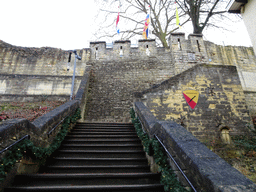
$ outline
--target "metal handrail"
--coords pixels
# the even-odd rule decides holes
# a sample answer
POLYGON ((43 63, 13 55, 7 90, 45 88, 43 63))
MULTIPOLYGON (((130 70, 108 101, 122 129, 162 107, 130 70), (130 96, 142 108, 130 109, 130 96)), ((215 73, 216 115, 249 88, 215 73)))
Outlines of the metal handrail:
POLYGON ((10 148, 15 145, 27 138, 29 140, 30 139, 30 135, 26 135, 20 139, 7 147, 0 151, 0 154, 2 154, 2 153, 10 148))
POLYGON ((177 163, 169 152, 161 141, 157 136, 158 135, 154 134, 154 138, 155 136, 156 138, 160 143, 165 150, 168 155, 172 160, 179 170, 190 186, 194 191, 195 192, 197 192, 195 188, 194 187, 185 174, 177 163))
MULTIPOLYGON (((154 136, 160 143, 165 150, 168 155, 172 160, 179 170, 185 179, 194 191, 194 192, 198 192, 196 190, 185 174, 177 163, 167 149, 161 141, 157 136, 155 133, 154 136)), ((143 125, 139 117, 140 116, 137 116, 140 123, 142 127, 142 129, 145 135, 146 133, 147 135, 147 133, 143 127, 143 125)))
POLYGON ((57 127, 59 125, 69 116, 70 116, 70 115, 72 111, 70 113, 69 112, 67 116, 66 116, 57 124, 47 133, 48 137, 49 139, 49 137, 52 133, 57 127))
MULTIPOLYGON (((27 138, 29 141, 30 139, 30 135, 26 135, 17 141, 8 146, 2 150, 0 151, 0 155, 1 154, 10 148, 22 141, 27 138)), ((63 122, 69 115, 70 117, 70 115, 72 111, 68 114, 68 115, 61 120, 58 124, 53 127, 55 128, 50 129, 52 130, 47 133, 49 139, 49 135, 55 130, 57 126, 63 122)))

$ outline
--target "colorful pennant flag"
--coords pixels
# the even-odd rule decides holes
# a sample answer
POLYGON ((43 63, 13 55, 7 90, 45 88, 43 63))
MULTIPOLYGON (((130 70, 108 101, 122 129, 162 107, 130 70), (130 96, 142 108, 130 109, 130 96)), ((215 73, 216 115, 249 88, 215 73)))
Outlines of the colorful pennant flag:
MULTIPOLYGON (((178 13, 177 4, 176 6, 176 25, 180 27, 181 27, 178 13)), ((176 2, 175 3, 176 5, 176 2)))
POLYGON ((119 25, 118 26, 119 20, 119 11, 118 14, 116 22, 116 29, 118 34, 120 34, 119 25))
POLYGON ((142 34, 145 39, 149 38, 148 37, 149 29, 148 30, 150 20, 149 19, 149 15, 148 13, 145 21, 145 25, 143 30, 143 34, 142 34))

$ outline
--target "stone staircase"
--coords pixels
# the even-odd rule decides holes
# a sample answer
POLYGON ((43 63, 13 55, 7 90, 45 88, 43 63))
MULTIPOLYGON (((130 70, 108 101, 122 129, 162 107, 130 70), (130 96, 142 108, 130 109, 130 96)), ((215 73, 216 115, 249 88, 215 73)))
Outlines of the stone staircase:
POLYGON ((134 128, 132 124, 126 123, 78 123, 75 127, 65 138, 61 146, 47 161, 46 165, 40 168, 38 174, 31 174, 17 175, 14 180, 12 187, 5 188, 4 192, 15 191, 100 191, 109 192, 116 191, 124 192, 128 191, 139 192, 164 192, 163 186, 160 182, 160 174, 151 172, 140 140, 137 136, 134 128))

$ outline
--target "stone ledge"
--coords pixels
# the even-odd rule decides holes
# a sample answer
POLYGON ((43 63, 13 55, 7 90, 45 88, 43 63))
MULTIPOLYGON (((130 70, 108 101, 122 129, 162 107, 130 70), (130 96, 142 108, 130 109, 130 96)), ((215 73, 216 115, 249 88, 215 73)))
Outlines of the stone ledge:
POLYGON ((114 41, 114 43, 131 43, 131 41, 129 40, 116 40, 118 41, 114 41))
POLYGON ((90 44, 102 44, 102 43, 106 44, 106 42, 104 41, 98 41, 94 42, 90 42, 90 44))
POLYGON ((192 36, 197 37, 203 37, 203 34, 189 34, 188 37, 192 36))
POLYGON ((157 120, 146 106, 141 102, 135 102, 135 110, 145 128, 146 128, 151 138, 156 134, 164 144, 168 150, 171 154, 175 154, 182 167, 187 167, 187 176, 190 180, 196 189, 200 191, 218 192, 239 191, 251 192, 256 191, 256 185, 242 174, 217 155, 211 151, 182 126, 174 122, 170 121, 157 121, 157 120))
POLYGON ((180 35, 185 36, 185 33, 179 32, 181 33, 171 33, 171 36, 182 36, 180 35))
MULTIPOLYGON (((9 77, 13 79, 13 78, 16 79, 14 78, 29 77, 35 79, 41 78, 45 79, 46 78, 58 78, 69 79, 73 77, 74 76, 62 75, 58 75, 60 76, 54 75, 34 75, 18 74, 0 74, 0 77, 9 77)), ((76 78, 81 79, 84 77, 82 76, 80 76, 76 75, 76 78)))
POLYGON ((79 101, 75 100, 71 101, 70 101, 60 106, 44 115, 40 117, 39 117, 29 124, 29 128, 33 130, 33 132, 34 132, 39 135, 46 131, 50 131, 50 128, 54 126, 56 124, 64 117, 71 113, 71 114, 75 112, 75 109, 79 107, 79 101))
POLYGON ((144 128, 146 128, 146 130, 149 134, 149 135, 152 139, 153 135, 151 133, 151 131, 153 127, 157 121, 157 119, 155 117, 150 111, 143 103, 139 102, 136 102, 134 103, 135 107, 135 111, 141 121, 141 124, 142 122, 144 128))
POLYGON ((0 99, 0 103, 3 102, 8 102, 12 100, 15 100, 15 102, 39 102, 47 100, 48 101, 65 101, 69 99, 70 97, 70 95, 40 95, 22 94, 2 94, 0 99))
POLYGON ((29 122, 27 119, 9 119, 11 120, 7 120, 0 123, 0 144, 2 149, 6 147, 15 141, 11 141, 12 136, 17 138, 17 132, 27 131, 28 126, 29 122))
POLYGON ((142 39, 137 42, 152 42, 156 40, 154 39, 142 39))

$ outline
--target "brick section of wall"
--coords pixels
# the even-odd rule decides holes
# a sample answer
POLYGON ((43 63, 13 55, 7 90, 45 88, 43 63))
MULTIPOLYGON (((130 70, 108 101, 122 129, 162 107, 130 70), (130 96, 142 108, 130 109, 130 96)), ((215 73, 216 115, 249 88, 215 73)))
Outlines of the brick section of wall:
MULTIPOLYGON (((148 57, 148 60, 123 60, 122 62, 117 60, 107 61, 100 61, 87 63, 93 66, 92 67, 94 78, 91 82, 91 99, 89 102, 89 108, 86 119, 89 121, 93 121, 122 122, 129 122, 130 120, 129 110, 134 100, 134 96, 135 92, 138 92, 151 87, 155 83, 159 83, 173 75, 173 70, 172 65, 165 62, 161 62, 154 58, 148 57)), ((160 53, 157 57, 161 57, 160 53)))
POLYGON ((205 139, 212 139, 220 136, 219 124, 223 126, 227 126, 231 135, 243 134, 248 131, 245 127, 246 123, 252 124, 248 109, 245 101, 245 97, 237 72, 236 67, 232 66, 218 66, 201 64, 194 67, 158 85, 153 88, 141 92, 142 97, 141 99, 156 117, 158 120, 172 120, 181 125, 181 115, 186 118, 183 121, 186 128, 202 141, 205 139), (184 98, 182 92, 188 89, 199 91, 199 99, 197 105, 193 110, 189 107, 184 98), (214 94, 211 94, 211 87, 212 89, 214 94))

